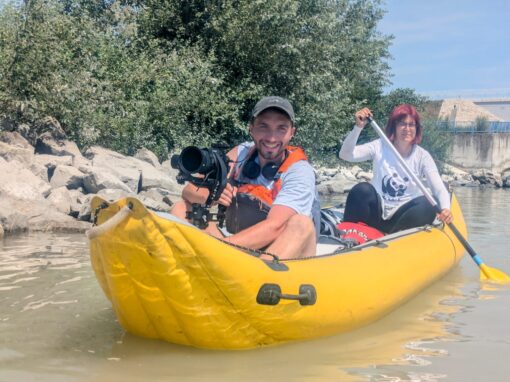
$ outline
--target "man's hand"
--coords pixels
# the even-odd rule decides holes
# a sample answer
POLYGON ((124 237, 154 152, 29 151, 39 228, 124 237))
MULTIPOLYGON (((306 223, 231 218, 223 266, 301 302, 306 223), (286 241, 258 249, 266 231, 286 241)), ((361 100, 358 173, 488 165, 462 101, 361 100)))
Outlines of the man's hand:
POLYGON ((227 184, 221 195, 217 202, 217 203, 226 207, 228 207, 231 205, 232 201, 235 196, 237 192, 237 187, 232 186, 229 182, 227 184))

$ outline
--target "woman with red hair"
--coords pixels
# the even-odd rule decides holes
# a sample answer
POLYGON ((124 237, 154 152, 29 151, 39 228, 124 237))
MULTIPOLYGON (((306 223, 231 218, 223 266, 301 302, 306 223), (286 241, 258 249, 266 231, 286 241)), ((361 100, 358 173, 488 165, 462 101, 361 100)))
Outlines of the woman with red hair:
MULTIPOLYGON (((356 145, 359 136, 372 114, 368 108, 364 108, 355 113, 356 124, 344 141, 339 154, 340 158, 352 162, 373 161, 373 177, 370 183, 364 182, 357 184, 348 194, 344 215, 344 222, 363 223, 386 233, 393 233, 404 229, 431 224, 436 216, 435 210, 422 194, 418 186, 411 179, 390 149, 379 139, 360 145, 356 145)), ((436 165, 430 154, 419 145, 422 138, 422 128, 419 115, 413 105, 403 104, 394 108, 389 119, 385 132, 410 169, 420 178, 426 178, 431 189, 441 208, 440 219, 447 223, 451 223, 450 196, 440 176, 436 165)))

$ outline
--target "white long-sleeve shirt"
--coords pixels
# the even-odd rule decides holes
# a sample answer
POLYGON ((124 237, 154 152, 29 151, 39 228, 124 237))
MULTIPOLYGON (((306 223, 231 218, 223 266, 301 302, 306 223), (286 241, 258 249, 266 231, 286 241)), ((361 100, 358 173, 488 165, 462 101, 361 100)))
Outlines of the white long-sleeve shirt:
MULTIPOLYGON (((421 191, 408 175, 391 150, 379 139, 357 146, 356 144, 362 129, 355 125, 353 130, 348 134, 344 141, 339 154, 339 158, 352 162, 359 162, 372 160, 373 166, 373 177, 371 182, 381 199, 383 212, 383 219, 387 220, 394 214, 399 207, 413 199, 422 195, 421 191)), ((450 196, 440 176, 436 165, 430 154, 426 150, 415 144, 410 154, 403 158, 409 168, 420 178, 425 178, 430 186, 433 194, 438 202, 441 209, 450 207, 450 196)))

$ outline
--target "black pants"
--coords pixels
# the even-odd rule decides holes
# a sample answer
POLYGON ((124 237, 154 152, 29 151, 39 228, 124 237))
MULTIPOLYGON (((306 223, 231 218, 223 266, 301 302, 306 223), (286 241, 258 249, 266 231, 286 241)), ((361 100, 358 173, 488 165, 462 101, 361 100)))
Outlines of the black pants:
POLYGON ((344 221, 357 223, 362 222, 385 233, 391 233, 406 229, 430 224, 434 221, 436 214, 434 209, 425 197, 421 196, 414 199, 401 206, 389 220, 382 220, 382 208, 380 200, 374 187, 369 182, 362 182, 353 187, 347 196, 346 205, 344 213, 344 221))

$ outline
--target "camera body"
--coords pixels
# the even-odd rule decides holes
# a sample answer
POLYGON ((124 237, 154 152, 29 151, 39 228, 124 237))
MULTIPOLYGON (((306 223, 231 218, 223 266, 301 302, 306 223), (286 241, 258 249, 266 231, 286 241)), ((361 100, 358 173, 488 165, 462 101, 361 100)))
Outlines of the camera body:
MULTIPOLYGON (((180 154, 173 155, 171 158, 171 164, 172 168, 179 170, 176 180, 179 184, 183 184, 187 181, 198 187, 206 187, 210 192, 205 204, 192 203, 192 211, 188 211, 186 216, 193 224, 202 229, 207 227, 209 221, 214 220, 214 214, 210 213, 209 210, 213 202, 219 199, 227 184, 228 166, 229 161, 223 149, 218 147, 206 148, 199 148, 195 146, 188 146, 183 149, 180 154)), ((225 218, 225 210, 224 206, 219 206, 216 219, 221 227, 225 218)))

